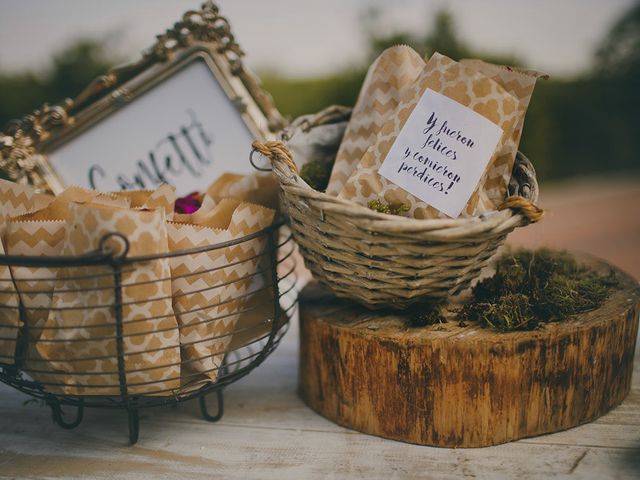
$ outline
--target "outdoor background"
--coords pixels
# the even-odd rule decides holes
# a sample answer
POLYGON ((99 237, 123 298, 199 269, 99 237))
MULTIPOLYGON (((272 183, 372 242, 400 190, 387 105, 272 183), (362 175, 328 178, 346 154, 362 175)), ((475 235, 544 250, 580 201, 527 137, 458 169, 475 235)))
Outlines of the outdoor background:
MULTIPOLYGON (((640 2, 628 0, 509 1, 505 0, 398 1, 332 0, 311 3, 292 0, 219 1, 223 15, 228 16, 238 41, 247 53, 246 63, 258 72, 282 113, 290 117, 319 110, 330 104, 353 105, 369 63, 387 46, 404 42, 425 55, 436 50, 455 59, 472 57, 544 71, 552 78, 538 83, 527 115, 520 149, 534 162, 542 187, 541 204, 550 213, 541 224, 517 231, 511 242, 521 245, 545 245, 589 252, 607 259, 640 278, 640 24, 640 2)), ((24 115, 45 102, 54 103, 77 93, 92 79, 117 63, 132 60, 187 9, 199 7, 197 1, 161 0, 113 0, 109 2, 25 0, 0 0, 0 128, 10 119, 24 115)))

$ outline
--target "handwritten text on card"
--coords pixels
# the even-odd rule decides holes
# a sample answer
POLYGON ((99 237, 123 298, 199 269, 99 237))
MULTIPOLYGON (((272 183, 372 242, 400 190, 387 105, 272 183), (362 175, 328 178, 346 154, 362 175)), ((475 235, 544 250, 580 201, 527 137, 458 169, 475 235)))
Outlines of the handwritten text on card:
POLYGON ((504 131, 500 127, 471 109, 428 88, 419 101, 400 132, 378 172, 382 176, 452 218, 459 216, 476 187, 504 131))

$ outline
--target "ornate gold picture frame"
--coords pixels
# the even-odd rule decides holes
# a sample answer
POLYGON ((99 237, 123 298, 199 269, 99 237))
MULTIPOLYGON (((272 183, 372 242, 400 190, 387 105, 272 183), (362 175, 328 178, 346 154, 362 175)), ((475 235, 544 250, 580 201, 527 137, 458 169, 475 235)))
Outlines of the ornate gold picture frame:
POLYGON ((52 106, 46 105, 20 120, 12 122, 0 136, 0 166, 14 181, 31 183, 42 190, 57 193, 70 183, 106 190, 121 188, 150 188, 153 183, 175 180, 180 184, 179 193, 197 189, 199 180, 210 184, 212 169, 219 174, 230 169, 241 172, 247 168, 251 139, 265 140, 272 137, 287 124, 273 104, 271 96, 262 89, 258 79, 242 63, 243 53, 232 34, 229 23, 214 3, 209 1, 198 10, 187 11, 174 26, 158 37, 154 45, 136 62, 115 68, 90 83, 77 97, 52 106), (143 154, 136 142, 138 138, 149 147, 143 154), (176 124, 162 123, 163 118, 176 124))

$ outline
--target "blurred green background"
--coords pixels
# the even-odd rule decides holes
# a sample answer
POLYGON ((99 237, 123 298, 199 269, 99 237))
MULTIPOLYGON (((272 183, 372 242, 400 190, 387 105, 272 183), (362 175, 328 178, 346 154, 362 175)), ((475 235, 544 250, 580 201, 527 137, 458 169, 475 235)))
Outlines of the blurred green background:
MULTIPOLYGON (((580 75, 565 79, 557 78, 539 82, 528 112, 520 149, 534 160, 540 179, 544 180, 609 171, 640 172, 640 130, 640 2, 624 13, 604 37, 594 52, 591 67, 580 75)), ((353 105, 369 63, 386 47, 399 43, 408 44, 422 54, 438 51, 455 59, 477 57, 496 63, 526 66, 518 56, 518 45, 512 45, 513 55, 497 55, 487 51, 479 51, 461 39, 454 14, 446 9, 425 21, 425 35, 419 36, 399 30, 391 34, 381 35, 379 25, 384 20, 377 10, 369 10, 363 18, 362 27, 367 39, 368 51, 362 62, 321 77, 309 78, 289 78, 272 71, 259 72, 266 89, 271 92, 280 111, 290 118, 317 111, 330 104, 353 105)), ((0 73, 0 125, 30 112, 45 102, 55 102, 76 94, 91 80, 122 60, 104 39, 85 38, 75 42, 56 54, 51 67, 46 72, 18 71, 0 73)))

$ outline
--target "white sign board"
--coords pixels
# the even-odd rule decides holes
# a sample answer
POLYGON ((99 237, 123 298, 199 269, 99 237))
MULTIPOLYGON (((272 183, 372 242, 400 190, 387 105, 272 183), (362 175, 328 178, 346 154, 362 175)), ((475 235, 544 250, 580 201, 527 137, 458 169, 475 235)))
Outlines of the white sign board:
POLYGON ((402 128, 378 172, 382 176, 452 218, 459 216, 476 187, 504 132, 500 127, 471 109, 435 91, 427 89, 402 128))
POLYGON ((163 182, 174 185, 179 196, 198 190, 202 191, 224 172, 247 173, 254 171, 248 160, 253 137, 236 106, 224 91, 205 61, 197 59, 77 136, 47 154, 48 161, 65 185, 78 185, 103 191, 127 189, 149 189, 163 182))

